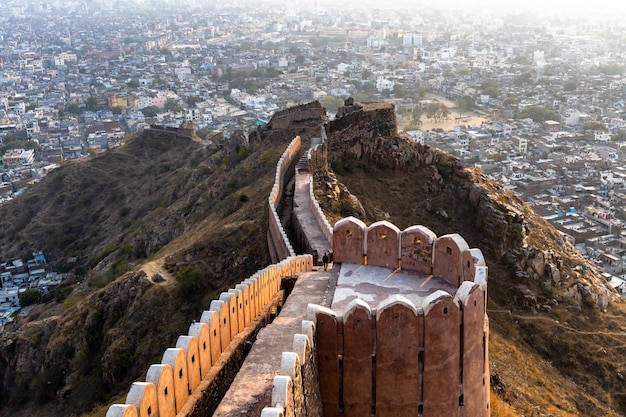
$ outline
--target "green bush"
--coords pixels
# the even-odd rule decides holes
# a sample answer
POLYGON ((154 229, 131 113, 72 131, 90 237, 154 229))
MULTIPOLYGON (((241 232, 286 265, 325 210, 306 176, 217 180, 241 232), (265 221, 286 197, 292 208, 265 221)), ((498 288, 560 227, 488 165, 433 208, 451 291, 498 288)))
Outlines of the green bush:
POLYGON ((238 153, 238 156, 240 160, 244 160, 245 159, 249 156, 249 150, 246 148, 241 148, 238 153))
POLYGON ((248 195, 244 194, 240 194, 239 197, 239 201, 243 203, 244 202, 250 201, 249 200, 249 199, 248 195))
POLYGON ((208 281, 204 272, 189 266, 185 266, 176 276, 176 280, 181 283, 181 292, 184 297, 195 298, 203 295, 207 287, 208 281))
POLYGON ((41 290, 35 289, 28 289, 18 295, 20 306, 23 307, 40 302, 43 294, 41 290))

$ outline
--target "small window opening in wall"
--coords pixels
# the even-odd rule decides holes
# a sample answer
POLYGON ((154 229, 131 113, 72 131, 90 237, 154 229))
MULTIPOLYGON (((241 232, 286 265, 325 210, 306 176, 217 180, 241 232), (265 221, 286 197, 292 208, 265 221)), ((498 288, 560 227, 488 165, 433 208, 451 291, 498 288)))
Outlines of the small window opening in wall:
POLYGON ((347 237, 351 237, 352 235, 352 231, 350 230, 346 230, 346 235, 347 237))
POLYGON ((226 318, 223 319, 223 320, 224 325, 225 324, 227 323, 226 318))
POLYGON ((470 266, 470 261, 467 261, 467 267, 469 270, 470 266))
POLYGON ((195 355, 192 355, 191 362, 192 360, 192 364, 195 363, 195 355))
POLYGON ((385 233, 383 232, 384 233, 379 233, 379 240, 383 240, 387 238, 385 237, 387 237, 385 233))
POLYGON ((418 407, 418 416, 423 416, 423 404, 419 404, 418 407))
POLYGON ((477 302, 475 299, 474 301, 474 306, 478 305, 477 304, 477 302))
POLYGON ((417 236, 414 240, 414 244, 418 244, 418 245, 422 243, 422 240, 418 237, 417 236))
POLYGON ((151 416, 152 412, 151 407, 150 405, 147 410, 148 417, 149 416, 151 416))
POLYGON ((448 308, 446 307, 444 307, 443 312, 444 315, 447 315, 448 313, 448 308))
POLYGON ((464 400, 463 395, 460 395, 459 398, 459 406, 464 406, 464 400))
POLYGON ((215 329, 214 330, 214 336, 217 336, 217 333, 215 329))
POLYGON ((182 379, 183 375, 183 371, 181 368, 179 371, 179 379, 182 379))
POLYGON ((235 311, 235 307, 232 308, 232 313, 236 312, 235 311))
POLYGON ((207 349, 206 342, 203 342, 203 350, 206 350, 207 349))
POLYGON ((164 389, 164 395, 167 396, 168 394, 168 389, 166 386, 164 389))
POLYGON ((452 248, 450 247, 446 247, 446 254, 448 255, 452 255, 452 248))

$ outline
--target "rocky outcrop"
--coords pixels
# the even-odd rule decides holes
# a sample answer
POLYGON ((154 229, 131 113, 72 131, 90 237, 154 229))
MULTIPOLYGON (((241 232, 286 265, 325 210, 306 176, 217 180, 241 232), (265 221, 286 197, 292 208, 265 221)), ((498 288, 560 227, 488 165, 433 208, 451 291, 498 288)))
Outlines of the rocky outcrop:
POLYGON ((299 135, 306 139, 311 132, 316 132, 322 124, 328 121, 326 110, 318 101, 308 103, 292 107, 275 113, 267 124, 259 128, 250 134, 249 138, 251 145, 256 141, 264 141, 268 140, 276 142, 288 142, 299 135))

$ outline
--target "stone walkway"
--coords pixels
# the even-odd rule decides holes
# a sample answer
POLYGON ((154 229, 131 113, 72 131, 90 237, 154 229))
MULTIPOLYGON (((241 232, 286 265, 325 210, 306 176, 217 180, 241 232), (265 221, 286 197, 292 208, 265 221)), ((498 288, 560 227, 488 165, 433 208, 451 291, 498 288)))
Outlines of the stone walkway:
POLYGON ((317 250, 319 257, 319 264, 325 251, 329 251, 331 246, 322 231, 311 209, 311 197, 309 191, 309 184, 311 176, 308 170, 308 152, 305 152, 303 156, 296 166, 294 200, 294 208, 293 212, 297 218, 305 235, 306 235, 312 250, 317 250))
POLYGON ((296 166, 294 200, 294 212, 312 248, 318 251, 320 265, 314 267, 314 272, 300 273, 294 288, 286 301, 280 313, 272 323, 259 332, 257 339, 230 388, 213 415, 215 417, 238 417, 242 415, 259 416, 263 407, 270 405, 273 379, 279 373, 282 352, 293 351, 293 335, 301 332, 301 322, 305 317, 307 304, 311 303, 330 307, 339 274, 339 268, 333 269, 332 262, 326 272, 321 266, 322 255, 331 249, 331 245, 325 237, 312 212, 309 189, 310 174, 308 170, 307 152, 296 166))
POLYGON ((287 299, 280 313, 272 323, 260 331, 242 367, 235 378, 230 388, 212 417, 240 417, 244 415, 255 417, 260 416, 263 407, 270 406, 273 381, 274 376, 278 375, 281 368, 280 364, 283 352, 293 351, 293 335, 301 332, 301 323, 305 317, 307 304, 312 303, 322 305, 326 296, 332 270, 315 272, 301 273, 291 294, 287 299))

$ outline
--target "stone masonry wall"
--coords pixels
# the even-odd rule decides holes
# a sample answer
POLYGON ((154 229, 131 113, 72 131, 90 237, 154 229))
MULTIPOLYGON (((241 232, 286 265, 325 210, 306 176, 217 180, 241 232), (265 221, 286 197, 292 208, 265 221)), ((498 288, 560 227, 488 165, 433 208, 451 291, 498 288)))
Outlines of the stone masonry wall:
POLYGON ((206 397, 211 397, 211 392, 204 392, 200 395, 191 395, 198 389, 206 387, 207 378, 219 379, 224 376, 216 367, 229 365, 220 360, 222 355, 229 350, 240 356, 245 349, 239 349, 251 341, 237 336, 245 332, 272 298, 281 291, 281 278, 312 270, 313 262, 311 254, 287 258, 279 263, 268 266, 221 295, 219 299, 211 302, 208 310, 204 311, 200 319, 192 322, 187 335, 180 336, 175 347, 169 348, 164 352, 161 363, 152 365, 147 372, 145 382, 136 382, 132 384, 124 404, 114 404, 108 410, 107 417, 149 416, 172 417, 196 416, 194 402, 199 401, 206 397))
MULTIPOLYGON (((333 229, 315 197, 313 176, 310 178, 309 185, 309 189, 311 210, 324 235, 332 247, 333 237, 333 229)), ((324 172, 328 169, 327 160, 327 142, 324 142, 309 150, 308 161, 309 171, 313 173, 323 170, 324 172)))
POLYGON ((346 218, 337 222, 334 229, 335 262, 351 262, 395 268, 401 268, 427 274, 440 273, 437 277, 454 284, 458 288, 454 295, 440 290, 427 296, 419 307, 401 295, 391 296, 374 308, 359 298, 350 303, 342 316, 325 307, 308 305, 307 320, 302 323, 304 336, 295 334, 293 352, 284 352, 280 375, 275 378, 271 406, 263 410, 262 417, 296 416, 317 416, 320 409, 318 396, 304 403, 300 400, 304 387, 311 381, 318 382, 324 417, 418 415, 428 417, 489 416, 488 319, 486 313, 487 268, 480 250, 468 248, 463 238, 456 234, 438 237, 424 226, 413 226, 401 231, 390 222, 378 222, 368 227, 356 218, 346 218), (295 342, 299 338, 311 343, 317 370, 304 373, 302 363, 310 362, 310 354, 295 342))
POLYGON ((295 252, 290 242, 282 224, 277 210, 282 202, 283 191, 285 185, 294 174, 294 168, 299 159, 301 148, 301 140, 298 135, 292 141, 282 155, 278 162, 276 171, 275 182, 268 199, 269 211, 268 244, 272 261, 277 262, 290 256, 295 256, 295 252))

